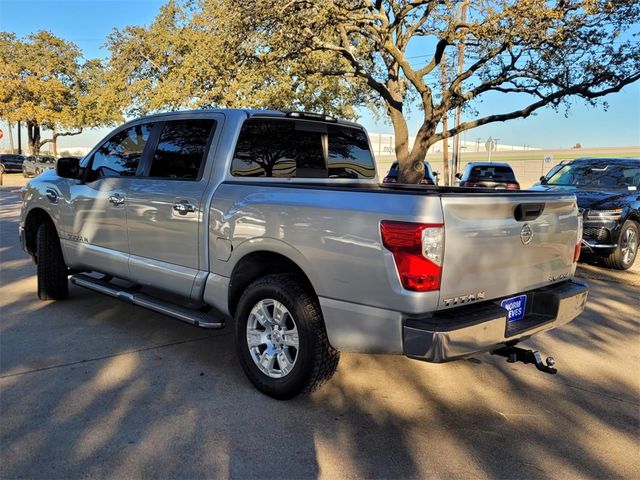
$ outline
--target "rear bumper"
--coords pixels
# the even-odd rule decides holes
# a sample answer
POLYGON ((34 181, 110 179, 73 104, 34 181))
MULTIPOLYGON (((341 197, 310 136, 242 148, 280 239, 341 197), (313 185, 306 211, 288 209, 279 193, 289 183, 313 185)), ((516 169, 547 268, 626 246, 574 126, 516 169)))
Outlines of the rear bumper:
POLYGON ((403 325, 403 354, 413 358, 436 363, 445 362, 492 350, 513 342, 525 339, 535 334, 558 327, 571 321, 584 311, 589 289, 583 284, 571 280, 527 292, 527 313, 522 320, 508 324, 507 319, 507 311, 499 306, 500 300, 475 306, 462 307, 445 311, 428 318, 406 318, 403 325))

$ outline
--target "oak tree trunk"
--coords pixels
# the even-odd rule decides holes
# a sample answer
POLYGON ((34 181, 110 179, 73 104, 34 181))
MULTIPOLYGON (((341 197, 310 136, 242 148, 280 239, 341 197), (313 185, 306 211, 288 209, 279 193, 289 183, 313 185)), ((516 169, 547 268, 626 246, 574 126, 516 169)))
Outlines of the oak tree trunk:
POLYGON ((31 155, 35 155, 39 154, 41 143, 40 125, 34 121, 27 121, 27 128, 28 140, 29 148, 31 155))

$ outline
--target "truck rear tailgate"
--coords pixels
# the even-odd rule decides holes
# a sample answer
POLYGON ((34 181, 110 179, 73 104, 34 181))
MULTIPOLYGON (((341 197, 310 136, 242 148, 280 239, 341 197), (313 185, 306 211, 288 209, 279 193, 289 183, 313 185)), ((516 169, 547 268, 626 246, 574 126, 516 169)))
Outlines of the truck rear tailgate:
POLYGON ((441 195, 445 229, 445 248, 438 310, 459 306, 477 301, 505 297, 563 280, 572 276, 576 266, 573 262, 578 228, 577 209, 575 197, 571 195, 547 195, 519 193, 479 193, 441 195), (540 215, 536 215, 537 206, 542 209, 540 215))

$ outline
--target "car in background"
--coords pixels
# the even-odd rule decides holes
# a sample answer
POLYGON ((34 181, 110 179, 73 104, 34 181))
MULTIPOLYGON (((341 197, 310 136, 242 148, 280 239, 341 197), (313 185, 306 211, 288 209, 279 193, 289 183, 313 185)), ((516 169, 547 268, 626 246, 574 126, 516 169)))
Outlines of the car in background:
POLYGON ((509 164, 505 163, 477 162, 468 162, 462 173, 457 173, 456 177, 459 181, 459 187, 519 190, 520 186, 515 177, 513 170, 509 164))
POLYGON ((52 156, 40 155, 29 155, 25 160, 22 165, 22 171, 24 177, 29 177, 36 176, 43 172, 47 170, 55 169, 56 163, 56 158, 52 156))
POLYGON ((632 266, 637 256, 640 240, 640 158, 580 158, 566 163, 551 176, 531 189, 541 191, 570 191, 576 195, 579 208, 583 210, 584 217, 583 236, 581 252, 587 255, 600 256, 609 268, 625 270, 632 266))
MULTIPOLYGON (((424 177, 420 182, 420 184, 427 185, 437 185, 438 183, 437 177, 439 173, 433 172, 429 163, 430 162, 425 161, 424 164, 425 169, 425 173, 424 177)), ((399 175, 399 169, 398 162, 396 161, 392 163, 392 164, 387 174, 383 179, 383 183, 397 183, 399 175)))
POLYGON ((24 155, 14 154, 0 154, 0 173, 18 173, 22 171, 22 166, 25 159, 24 155))

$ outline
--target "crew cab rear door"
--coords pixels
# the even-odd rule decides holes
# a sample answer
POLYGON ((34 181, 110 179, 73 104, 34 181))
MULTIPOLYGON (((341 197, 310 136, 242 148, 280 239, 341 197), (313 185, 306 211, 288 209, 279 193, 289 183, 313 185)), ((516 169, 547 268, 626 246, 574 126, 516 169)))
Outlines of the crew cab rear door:
POLYGON ((168 290, 186 297, 190 296, 195 279, 199 272, 207 270, 205 248, 206 233, 203 229, 205 194, 209 181, 212 158, 208 153, 216 132, 222 121, 222 114, 208 114, 180 118, 170 117, 156 125, 149 154, 145 158, 142 175, 132 180, 129 186, 127 206, 127 227, 130 253, 129 264, 131 279, 140 283, 168 290))
POLYGON ((439 308, 450 308, 481 299, 489 299, 505 297, 569 278, 575 270, 574 258, 578 225, 576 201, 574 195, 542 195, 524 192, 512 193, 461 193, 442 194, 442 202, 445 230, 445 246, 440 295, 439 308))

